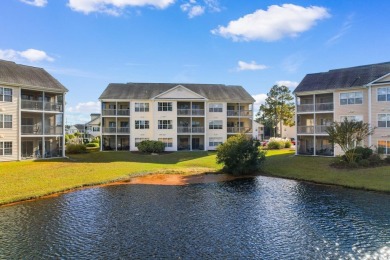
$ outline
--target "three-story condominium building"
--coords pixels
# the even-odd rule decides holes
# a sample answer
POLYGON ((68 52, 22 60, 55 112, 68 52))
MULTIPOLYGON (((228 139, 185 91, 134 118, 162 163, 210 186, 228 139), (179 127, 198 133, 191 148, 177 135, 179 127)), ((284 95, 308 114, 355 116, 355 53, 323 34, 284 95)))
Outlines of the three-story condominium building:
POLYGON ((0 161, 6 161, 19 160, 29 158, 38 158, 59 157, 64 156, 64 112, 66 88, 42 68, 27 66, 4 60, 0 60, 0 161))
POLYGON ((390 154, 390 62, 339 69, 336 69, 321 73, 307 74, 294 91, 296 98, 296 120, 298 146, 295 153, 305 155, 320 155, 329 156, 340 155, 341 151, 337 146, 333 147, 329 142, 326 130, 334 121, 343 121, 345 117, 349 120, 360 120, 364 122, 369 123, 371 127, 376 127, 374 135, 368 137, 362 145, 374 148, 379 147, 383 149, 386 154, 390 154))
POLYGON ((252 124, 254 99, 240 86, 229 86, 217 84, 184 84, 162 83, 129 83, 125 84, 109 84, 100 97, 102 109, 101 114, 102 150, 125 150, 136 151, 138 143, 144 140, 158 140, 165 143, 166 151, 187 150, 213 150, 230 136, 242 133, 252 136, 253 132, 252 124))

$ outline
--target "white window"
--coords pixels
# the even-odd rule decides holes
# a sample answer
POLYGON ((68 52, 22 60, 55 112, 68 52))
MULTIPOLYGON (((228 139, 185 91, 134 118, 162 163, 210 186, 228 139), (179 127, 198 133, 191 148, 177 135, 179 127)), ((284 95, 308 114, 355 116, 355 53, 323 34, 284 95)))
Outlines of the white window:
POLYGON ((172 120, 158 120, 158 129, 172 129, 172 120))
POLYGON ((351 116, 340 116, 340 120, 342 123, 345 119, 345 118, 349 121, 363 121, 363 116, 361 115, 356 115, 351 116))
POLYGON ((0 156, 7 156, 12 155, 12 142, 0 142, 0 156))
POLYGON ((209 121, 209 129, 222 129, 222 120, 211 120, 213 121, 209 121))
POLYGON ((149 129, 149 120, 135 120, 135 129, 149 129))
POLYGON ((348 92, 344 93, 340 93, 340 105, 347 105, 358 104, 362 104, 363 102, 363 92, 348 92))
POLYGON ((209 146, 214 147, 215 147, 223 143, 223 138, 221 137, 210 137, 209 140, 209 146))
POLYGON ((98 127, 95 126, 93 128, 92 126, 92 131, 95 132, 99 132, 100 131, 100 127, 96 126, 98 127))
POLYGON ((6 115, 0 114, 0 128, 12 128, 12 115, 6 115))
POLYGON ((165 145, 165 147, 173 147, 173 139, 171 138, 158 138, 158 141, 160 141, 164 143, 165 145))
POLYGON ((390 155, 390 141, 383 140, 379 140, 378 143, 378 148, 384 151, 383 152, 383 153, 389 155, 390 155))
POLYGON ((148 138, 135 138, 135 147, 138 147, 139 143, 143 142, 141 141, 146 141, 150 139, 148 138))
POLYGON ((378 114, 378 127, 390 127, 390 114, 378 114))
POLYGON ((219 103, 215 103, 217 104, 209 104, 209 112, 223 112, 223 104, 219 103))
POLYGON ((12 89, 10 88, 0 88, 0 103, 1 101, 8 102, 12 102, 12 89))
POLYGON ((377 93, 377 101, 390 101, 390 87, 385 87, 387 88, 378 88, 377 93))
POLYGON ((135 103, 135 112, 149 112, 149 103, 135 103))
POLYGON ((158 102, 158 111, 172 111, 172 102, 158 102))

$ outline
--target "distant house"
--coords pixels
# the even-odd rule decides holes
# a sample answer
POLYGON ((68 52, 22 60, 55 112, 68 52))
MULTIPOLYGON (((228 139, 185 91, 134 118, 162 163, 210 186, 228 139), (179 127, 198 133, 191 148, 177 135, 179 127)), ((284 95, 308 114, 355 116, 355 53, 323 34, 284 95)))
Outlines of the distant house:
POLYGON ((74 125, 69 125, 71 126, 67 126, 66 129, 66 134, 74 134, 79 132, 79 129, 74 125))
POLYGON ((101 114, 97 113, 92 113, 91 116, 91 120, 85 124, 85 138, 91 140, 96 137, 101 135, 100 127, 101 123, 101 114))
POLYGON ((327 72, 323 72, 311 74, 307 74, 294 91, 296 98, 296 126, 298 146, 296 153, 304 155, 315 155, 332 156, 342 154, 341 148, 333 147, 329 141, 326 129, 335 121, 343 121, 344 119, 362 121, 368 123, 373 127, 377 127, 375 134, 366 139, 361 145, 372 147, 379 147, 383 148, 386 154, 390 154, 390 62, 331 70, 327 72))
POLYGON ((65 94, 68 90, 59 82, 47 72, 44 69, 30 66, 21 65, 10 61, 0 60, 0 161, 8 161, 32 158, 60 157, 65 155, 64 142, 64 120, 65 94))
POLYGON ((229 86, 218 84, 184 84, 162 83, 128 83, 126 84, 109 84, 99 98, 102 105, 101 127, 102 135, 102 150, 137 150, 138 143, 144 140, 158 140, 164 143, 167 151, 188 150, 213 150, 230 136, 242 133, 253 136, 253 108, 254 98, 240 86, 229 86))

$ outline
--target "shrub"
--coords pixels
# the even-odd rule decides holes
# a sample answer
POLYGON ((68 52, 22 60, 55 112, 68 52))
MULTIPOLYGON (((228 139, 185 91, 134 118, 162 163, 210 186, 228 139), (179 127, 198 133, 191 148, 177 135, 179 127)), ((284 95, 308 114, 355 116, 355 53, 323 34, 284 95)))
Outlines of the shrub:
POLYGON ((147 153, 160 153, 164 152, 165 148, 165 144, 164 143, 160 141, 148 140, 144 140, 138 144, 138 149, 140 152, 147 153))
POLYGON ((388 156, 384 159, 385 163, 390 164, 390 156, 388 156))
POLYGON ((370 165, 370 161, 367 159, 363 159, 358 162, 359 166, 365 167, 369 167, 370 165))
POLYGON ((88 143, 84 146, 89 147, 99 147, 99 144, 98 143, 94 143, 90 142, 92 143, 88 143))
POLYGON ((66 153, 71 154, 85 153, 86 151, 86 146, 82 144, 68 144, 66 147, 66 153))
POLYGON ((360 154, 361 154, 361 158, 363 159, 367 159, 373 154, 373 150, 368 147, 362 147, 360 146, 355 148, 355 153, 360 154))
POLYGON ((368 160, 370 161, 370 165, 373 166, 378 166, 382 164, 382 162, 381 158, 379 154, 372 154, 369 158, 368 160))
POLYGON ((239 175, 258 172, 261 164, 265 159, 265 154, 266 152, 259 149, 260 144, 259 141, 255 140, 244 135, 238 135, 229 138, 226 142, 222 144, 217 147, 217 163, 219 164, 223 163, 224 165, 223 171, 236 175, 239 175))
POLYGON ((91 142, 92 143, 98 143, 99 145, 100 141, 99 137, 95 137, 91 142))
POLYGON ((284 148, 291 148, 292 144, 291 140, 287 139, 285 139, 286 141, 285 140, 285 144, 284 148))

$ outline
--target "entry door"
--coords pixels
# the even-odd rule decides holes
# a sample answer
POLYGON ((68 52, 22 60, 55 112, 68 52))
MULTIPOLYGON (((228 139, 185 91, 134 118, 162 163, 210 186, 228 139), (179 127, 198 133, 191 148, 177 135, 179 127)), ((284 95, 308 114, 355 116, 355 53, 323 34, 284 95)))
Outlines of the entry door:
POLYGON ((192 138, 192 150, 198 150, 200 146, 200 138, 192 138))
POLYGON ((34 153, 33 148, 33 141, 22 141, 22 146, 21 144, 22 152, 22 157, 33 157, 34 153))

